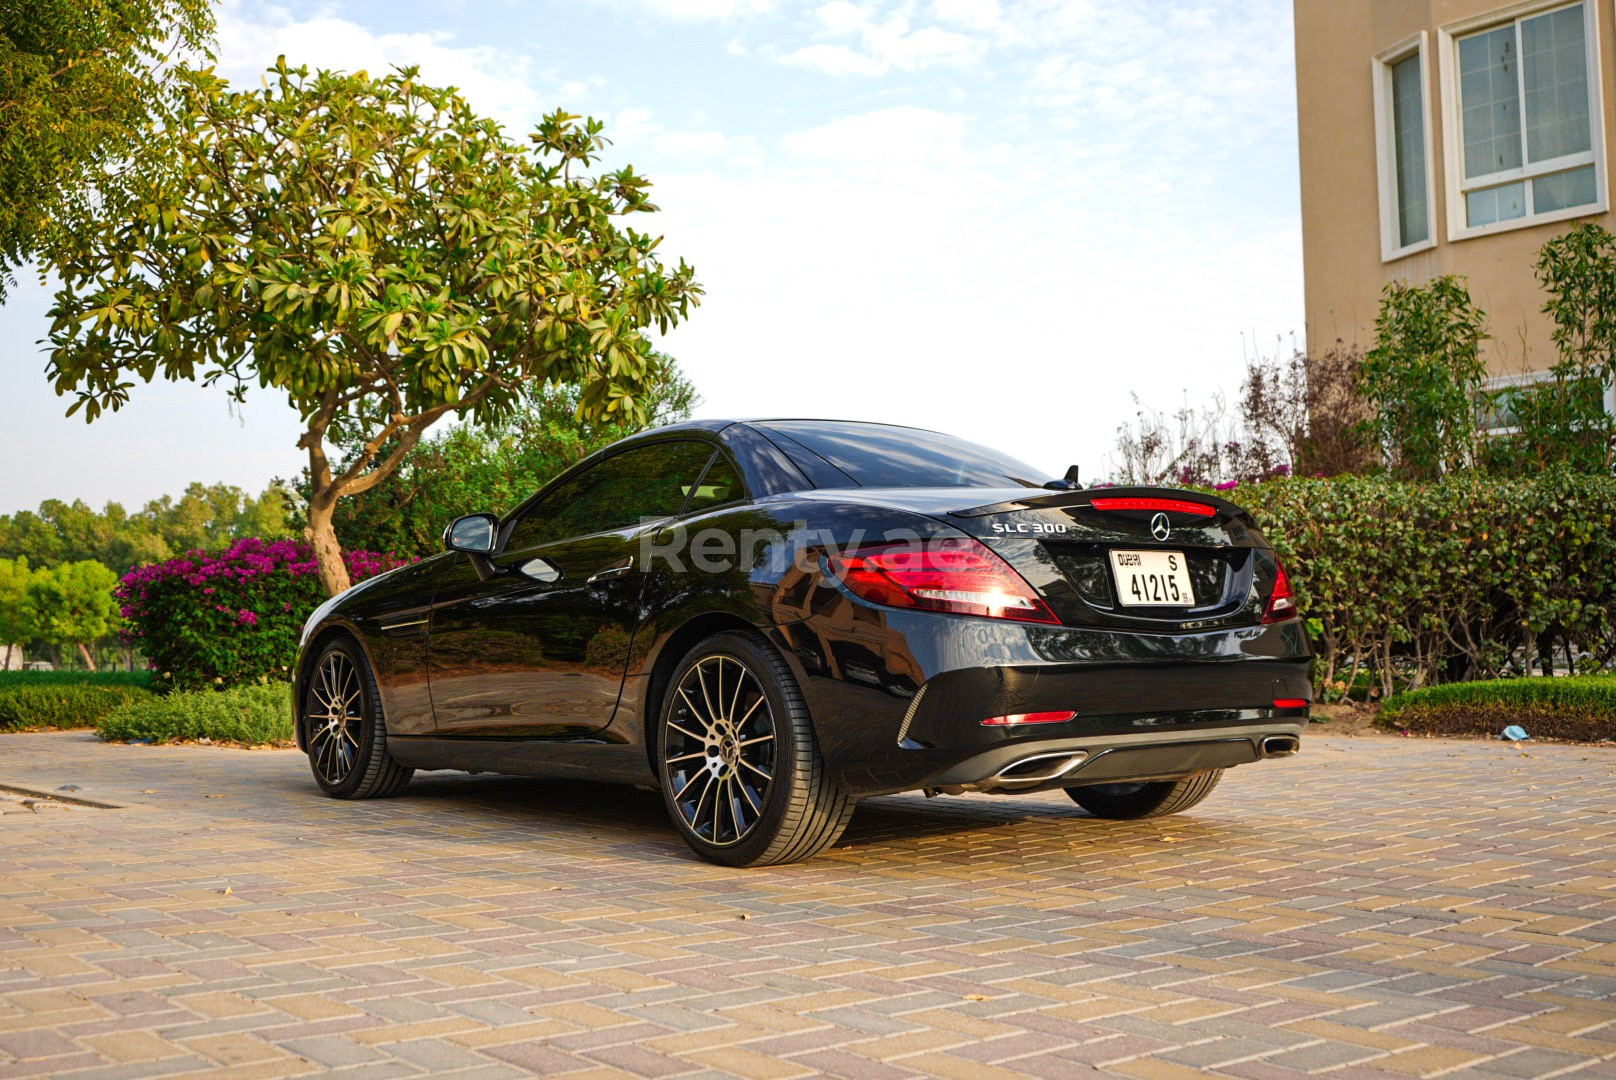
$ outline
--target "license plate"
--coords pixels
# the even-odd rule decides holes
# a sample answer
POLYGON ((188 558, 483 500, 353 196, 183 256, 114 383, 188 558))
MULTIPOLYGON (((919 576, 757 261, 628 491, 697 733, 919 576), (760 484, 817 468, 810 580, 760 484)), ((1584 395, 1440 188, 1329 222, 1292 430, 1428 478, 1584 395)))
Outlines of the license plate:
POLYGON ((1193 607, 1195 603, 1185 557, 1182 552, 1155 550, 1146 551, 1112 550, 1110 556, 1119 600, 1122 606, 1193 607))

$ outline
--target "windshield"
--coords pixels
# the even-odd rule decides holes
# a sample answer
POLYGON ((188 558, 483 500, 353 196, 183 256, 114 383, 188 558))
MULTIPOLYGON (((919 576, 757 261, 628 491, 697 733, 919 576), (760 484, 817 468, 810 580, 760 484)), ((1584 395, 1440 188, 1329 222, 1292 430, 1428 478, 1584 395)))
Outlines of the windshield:
MULTIPOLYGON (((805 451, 822 458, 862 487, 1039 487, 1049 478, 1041 470, 996 451, 948 435, 923 430, 871 424, 816 421, 779 421, 758 426, 800 463, 805 451)), ((812 476, 818 470, 810 467, 804 470, 812 476)))

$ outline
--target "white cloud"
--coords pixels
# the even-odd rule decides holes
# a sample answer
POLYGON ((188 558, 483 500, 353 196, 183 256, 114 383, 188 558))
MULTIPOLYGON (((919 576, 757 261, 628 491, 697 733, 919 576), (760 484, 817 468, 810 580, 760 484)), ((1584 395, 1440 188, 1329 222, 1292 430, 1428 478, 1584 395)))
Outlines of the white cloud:
POLYGON ((931 7, 935 17, 941 21, 958 25, 973 30, 990 30, 998 26, 1002 13, 998 0, 933 0, 931 7))
POLYGON ((705 168, 712 167, 741 168, 756 165, 762 160, 762 152, 755 140, 745 136, 731 136, 714 129, 684 130, 670 129, 654 119, 652 111, 641 108, 630 108, 603 118, 607 123, 607 134, 612 140, 615 158, 637 162, 650 158, 675 168, 705 168))
POLYGON ((327 15, 297 20, 281 8, 226 2, 218 13, 218 68, 237 88, 257 85, 264 71, 283 53, 293 65, 381 74, 396 66, 419 65, 424 82, 458 87, 477 110, 492 116, 517 134, 525 131, 562 99, 576 108, 589 89, 589 82, 559 82, 552 93, 542 96, 535 84, 541 81, 528 56, 484 46, 461 46, 447 33, 377 33, 351 21, 327 15))
POLYGON ((924 163, 931 172, 946 163, 962 161, 968 124, 964 115, 905 105, 837 119, 822 125, 783 136, 780 146, 801 166, 833 168, 840 173, 909 167, 924 163))
POLYGON ((782 62, 791 66, 801 67, 835 76, 855 74, 862 75, 876 75, 885 70, 877 59, 842 45, 816 44, 798 49, 782 57, 782 62))
POLYGON ((804 46, 783 55, 782 62, 832 75, 879 75, 891 70, 918 71, 936 64, 967 64, 977 60, 982 45, 973 37, 931 26, 911 31, 909 21, 899 14, 880 22, 872 21, 867 12, 846 0, 837 0, 816 10, 824 30, 838 36, 858 35, 858 46, 821 43, 804 46))
POLYGON ((626 0, 631 4, 658 16, 685 21, 721 20, 767 13, 773 9, 773 0, 626 0))
POLYGON ((848 0, 833 0, 816 9, 815 14, 827 32, 837 35, 850 34, 863 28, 869 24, 870 18, 866 10, 848 0))

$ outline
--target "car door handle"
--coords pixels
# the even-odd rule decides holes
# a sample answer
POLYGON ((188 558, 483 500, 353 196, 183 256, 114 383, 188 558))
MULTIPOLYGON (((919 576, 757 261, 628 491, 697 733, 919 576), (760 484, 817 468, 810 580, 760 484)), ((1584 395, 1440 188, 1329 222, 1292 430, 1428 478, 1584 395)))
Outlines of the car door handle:
POLYGON ((603 569, 587 578, 587 584, 595 584, 622 576, 631 572, 635 566, 632 557, 626 559, 621 562, 603 569))

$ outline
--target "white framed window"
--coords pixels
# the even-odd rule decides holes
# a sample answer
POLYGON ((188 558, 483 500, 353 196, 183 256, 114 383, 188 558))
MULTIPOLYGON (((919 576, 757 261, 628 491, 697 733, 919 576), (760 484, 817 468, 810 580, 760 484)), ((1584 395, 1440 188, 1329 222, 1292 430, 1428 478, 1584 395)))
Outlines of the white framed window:
MULTIPOLYGON (((1518 408, 1537 388, 1554 381, 1556 375, 1551 371, 1538 371, 1489 378, 1484 382, 1477 403, 1477 421, 1480 432, 1488 438, 1513 436, 1521 432, 1518 408)), ((1603 387, 1583 379, 1577 386, 1588 394, 1600 394, 1607 413, 1616 417, 1616 384, 1608 384, 1603 387)))
POLYGON ((1390 261, 1435 246, 1433 155, 1426 85, 1426 34, 1422 32, 1372 59, 1372 72, 1376 126, 1383 261, 1390 261))
POLYGON ((1537 1, 1441 29, 1445 117, 1445 166, 1450 240, 1599 213, 1608 208, 1596 0, 1562 3, 1537 1))

